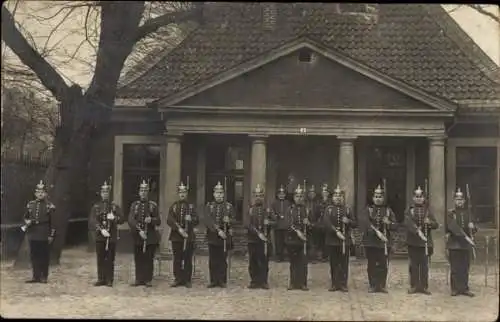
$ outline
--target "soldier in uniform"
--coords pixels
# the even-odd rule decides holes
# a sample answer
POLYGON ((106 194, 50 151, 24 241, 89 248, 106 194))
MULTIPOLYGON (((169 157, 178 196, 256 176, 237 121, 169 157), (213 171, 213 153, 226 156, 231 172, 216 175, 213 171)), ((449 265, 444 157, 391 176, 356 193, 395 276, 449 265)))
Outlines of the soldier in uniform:
POLYGON ((314 233, 317 252, 318 252, 317 257, 321 259, 322 262, 326 262, 328 260, 329 254, 328 250, 326 248, 325 237, 326 239, 326 233, 324 229, 323 221, 323 217, 327 208, 332 205, 331 194, 328 184, 325 183, 322 188, 321 196, 321 200, 319 201, 318 210, 319 215, 316 219, 315 231, 314 233))
POLYGON ((264 191, 260 185, 258 184, 254 191, 254 203, 249 209, 248 241, 249 261, 249 272, 251 280, 250 285, 247 287, 253 289, 257 288, 269 289, 268 283, 269 261, 269 255, 270 231, 273 221, 271 209, 264 206, 264 191))
POLYGON ((159 241, 159 236, 156 227, 161 225, 161 219, 159 215, 157 204, 153 201, 149 200, 149 185, 144 179, 139 188, 139 200, 133 202, 130 208, 128 219, 128 223, 133 234, 134 244, 134 253, 135 271, 136 277, 135 282, 130 286, 138 286, 143 285, 147 287, 152 287, 153 269, 154 269, 153 262, 156 248, 159 241))
POLYGON ((350 248, 351 240, 350 235, 351 229, 357 226, 356 220, 350 209, 345 203, 344 192, 338 184, 333 194, 333 204, 326 207, 322 220, 324 228, 326 232, 326 237, 325 242, 329 250, 330 260, 331 287, 328 291, 335 291, 339 290, 343 292, 347 292, 348 273, 349 267, 350 248))
POLYGON ((188 188, 181 182, 177 188, 179 199, 173 203, 168 212, 167 223, 171 228, 169 240, 172 242, 173 256, 174 254, 173 265, 173 269, 175 281, 171 286, 173 287, 184 286, 190 289, 191 283, 193 264, 193 254, 195 246, 195 238, 194 228, 199 224, 199 220, 195 210, 195 206, 187 201, 188 195, 188 188))
POLYGON ((433 214, 429 212, 424 193, 419 186, 414 192, 413 201, 413 205, 406 211, 404 223, 407 230, 407 242, 410 261, 409 274, 410 272, 410 288, 407 293, 411 294, 419 292, 428 295, 432 294, 428 291, 428 280, 429 264, 430 258, 433 252, 433 243, 431 230, 438 229, 439 225, 436 220, 433 214))
POLYGON ((372 200, 374 204, 367 207, 360 216, 359 221, 363 235, 363 243, 368 262, 367 270, 369 281, 369 293, 379 292, 387 293, 386 282, 388 270, 391 236, 391 231, 396 230, 397 226, 394 213, 390 207, 386 205, 385 194, 384 190, 379 186, 375 189, 372 200))
POLYGON ((307 255, 307 237, 312 234, 310 232, 312 226, 310 210, 305 205, 304 198, 305 200, 304 191, 299 184, 294 193, 294 204, 291 205, 288 210, 288 228, 286 242, 290 259, 290 284, 288 288, 289 290, 300 289, 307 291, 308 260, 307 255))
POLYGON ((93 205, 90 216, 90 229, 96 230, 96 239, 97 271, 98 279, 93 286, 107 286, 112 287, 114 278, 114 265, 116 249, 117 233, 117 225, 124 223, 124 216, 119 206, 110 201, 110 194, 111 186, 105 182, 101 187, 101 200, 93 205))
POLYGON ((30 256, 33 274, 32 278, 25 283, 47 283, 49 267, 50 253, 50 245, 55 237, 54 220, 54 216, 55 206, 47 200, 47 194, 45 186, 41 180, 36 186, 35 193, 36 199, 28 202, 26 211, 24 215, 24 225, 20 228, 27 233, 30 249, 30 256))
POLYGON ((316 226, 317 221, 320 216, 320 206, 317 200, 315 186, 311 185, 307 192, 307 197, 305 202, 305 206, 309 209, 310 219, 313 225, 311 228, 311 238, 308 239, 307 245, 308 255, 308 259, 313 263, 317 261, 317 252, 319 251, 317 242, 318 238, 317 233, 318 233, 317 224, 316 226))
POLYGON ((463 295, 471 297, 475 296, 469 289, 468 283, 471 251, 474 252, 474 234, 478 231, 477 227, 473 222, 473 214, 465 206, 465 201, 463 193, 458 189, 455 194, 454 199, 455 206, 454 209, 449 210, 447 214, 446 229, 448 236, 446 246, 449 252, 449 258, 451 274, 450 273, 451 296, 463 295))
POLYGON ((277 195, 277 199, 273 202, 272 207, 272 211, 276 219, 276 224, 274 228, 275 236, 275 245, 276 255, 279 262, 283 262, 285 259, 285 237, 288 226, 287 216, 288 212, 287 211, 291 203, 286 198, 286 193, 283 185, 281 185, 278 191, 277 195))
POLYGON ((207 288, 219 287, 224 288, 227 286, 228 252, 231 248, 232 223, 234 219, 234 208, 229 202, 225 201, 225 195, 224 188, 219 181, 213 190, 214 201, 207 203, 204 217, 207 230, 207 237, 209 249, 209 261, 210 283, 207 288))

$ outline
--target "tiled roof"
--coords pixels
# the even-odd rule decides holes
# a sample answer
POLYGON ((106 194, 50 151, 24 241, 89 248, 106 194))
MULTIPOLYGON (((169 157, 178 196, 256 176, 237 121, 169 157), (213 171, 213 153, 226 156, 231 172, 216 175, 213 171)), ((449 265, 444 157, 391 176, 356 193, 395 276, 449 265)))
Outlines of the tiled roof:
POLYGON ((439 15, 448 15, 439 5, 401 4, 380 4, 378 20, 370 20, 358 15, 344 15, 337 12, 333 4, 315 3, 300 4, 284 3, 276 4, 278 11, 274 27, 271 31, 262 21, 262 3, 217 3, 211 4, 204 23, 191 33, 180 45, 135 79, 119 88, 117 98, 156 99, 170 96, 195 84, 209 80, 213 77, 242 63, 283 45, 299 37, 307 37, 344 54, 395 79, 421 89, 431 94, 455 101, 464 100, 494 100, 500 97, 499 79, 494 76, 496 65, 475 54, 476 49, 469 43, 465 43, 456 36, 456 30, 448 31, 449 21, 439 15))

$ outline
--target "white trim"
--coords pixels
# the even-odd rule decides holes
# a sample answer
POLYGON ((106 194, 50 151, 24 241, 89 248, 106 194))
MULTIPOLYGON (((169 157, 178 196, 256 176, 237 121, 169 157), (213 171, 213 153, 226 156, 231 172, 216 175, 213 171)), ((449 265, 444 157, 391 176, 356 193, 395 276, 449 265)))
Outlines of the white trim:
POLYGON ((142 98, 138 99, 126 98, 116 98, 114 102, 114 106, 119 109, 119 106, 134 107, 142 107, 146 108, 146 105, 156 100, 158 98, 142 98))
POLYGON ((173 105, 222 83, 226 82, 248 72, 256 69, 275 60, 302 48, 308 48, 319 53, 328 58, 348 68, 407 95, 443 111, 457 111, 457 105, 453 102, 432 96, 424 91, 410 86, 389 77, 340 53, 329 48, 327 49, 321 45, 309 39, 302 37, 283 46, 259 56, 245 63, 239 65, 225 72, 219 74, 212 78, 209 82, 205 82, 198 85, 191 86, 175 94, 157 101, 157 105, 164 108, 173 105))
MULTIPOLYGON (((113 178, 113 200, 117 205, 122 206, 123 180, 123 146, 126 144, 154 144, 163 145, 163 136, 128 135, 115 135, 114 140, 114 155, 113 178)), ((128 230, 129 229, 128 224, 124 223, 118 228, 128 230)), ((162 177, 161 172, 163 171, 164 167, 160 165, 160 177, 162 177)), ((124 213, 128 213, 128 209, 123 209, 124 213)), ((162 198, 161 191, 158 198, 162 198)))

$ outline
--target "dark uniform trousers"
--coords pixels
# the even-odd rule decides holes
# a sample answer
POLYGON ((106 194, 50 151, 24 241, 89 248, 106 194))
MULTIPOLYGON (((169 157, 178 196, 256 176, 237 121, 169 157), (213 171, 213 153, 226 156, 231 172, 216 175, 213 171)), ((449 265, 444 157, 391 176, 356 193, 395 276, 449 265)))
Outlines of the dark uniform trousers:
MULTIPOLYGON (((368 262, 367 268, 369 283, 370 288, 385 288, 388 270, 388 257, 384 253, 384 248, 374 247, 365 247, 365 251, 368 262)), ((388 253, 390 253, 390 249, 388 247, 388 253)))
POLYGON ((47 279, 48 277, 49 266, 50 258, 50 249, 48 240, 29 240, 30 250, 30 257, 32 265, 33 277, 34 280, 47 279))
POLYGON ((293 288, 307 287, 308 266, 308 262, 307 255, 304 254, 303 245, 288 245, 288 252, 290 259, 290 286, 293 288))
POLYGON ((469 249, 449 249, 450 273, 450 282, 451 290, 459 292, 459 293, 469 291, 469 277, 470 259, 471 255, 469 249))
POLYGON ((184 243, 183 241, 172 241, 173 258, 173 271, 176 282, 185 283, 191 283, 193 267, 194 242, 186 242, 186 251, 183 251, 184 243))
POLYGON ((265 245, 261 241, 256 243, 248 243, 249 259, 249 272, 251 280, 251 284, 256 285, 260 285, 267 284, 268 280, 269 264, 269 257, 265 255, 265 245))
POLYGON ((219 286, 223 284, 227 284, 227 257, 228 253, 224 251, 224 245, 219 245, 209 244, 209 264, 210 280, 211 284, 219 285, 219 286))
POLYGON ((278 260, 283 261, 285 258, 286 244, 285 246, 286 231, 287 230, 277 229, 275 231, 275 244, 276 256, 278 260))
POLYGON ((153 278, 154 264, 154 257, 157 246, 156 244, 148 244, 146 248, 145 252, 143 252, 143 243, 139 244, 135 244, 134 247, 135 275, 136 276, 135 281, 141 283, 146 283, 151 282, 153 278))
POLYGON ((338 288, 343 287, 347 287, 348 278, 349 258, 349 247, 346 247, 345 255, 342 252, 342 245, 329 245, 328 248, 330 267, 331 285, 338 288))
POLYGON ((322 229, 315 229, 314 234, 315 245, 316 249, 319 253, 319 259, 326 260, 329 256, 330 252, 325 245, 325 239, 326 235, 324 230, 322 229))
MULTIPOLYGON (((410 277, 410 287, 415 288, 419 290, 426 290, 428 287, 428 274, 429 270, 428 261, 428 256, 425 255, 425 247, 414 246, 408 245, 408 250, 410 261, 409 269, 410 277)), ((429 254, 432 254, 432 248, 428 248, 429 254)))
POLYGON ((96 244, 97 261, 97 265, 98 281, 100 282, 113 283, 114 277, 114 265, 116 250, 116 243, 110 241, 108 245, 108 251, 106 251, 106 241, 97 241, 96 244))

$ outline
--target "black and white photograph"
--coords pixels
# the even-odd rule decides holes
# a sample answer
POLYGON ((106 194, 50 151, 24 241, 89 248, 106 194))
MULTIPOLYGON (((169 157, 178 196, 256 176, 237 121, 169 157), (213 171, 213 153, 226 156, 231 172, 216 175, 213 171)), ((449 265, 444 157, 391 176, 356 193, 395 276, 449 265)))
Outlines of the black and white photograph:
POLYGON ((79 1, 6 0, 2 5, 0 313, 3 318, 86 319, 371 321, 495 321, 499 313, 500 130, 500 6, 492 4, 464 3, 261 2, 79 1))

